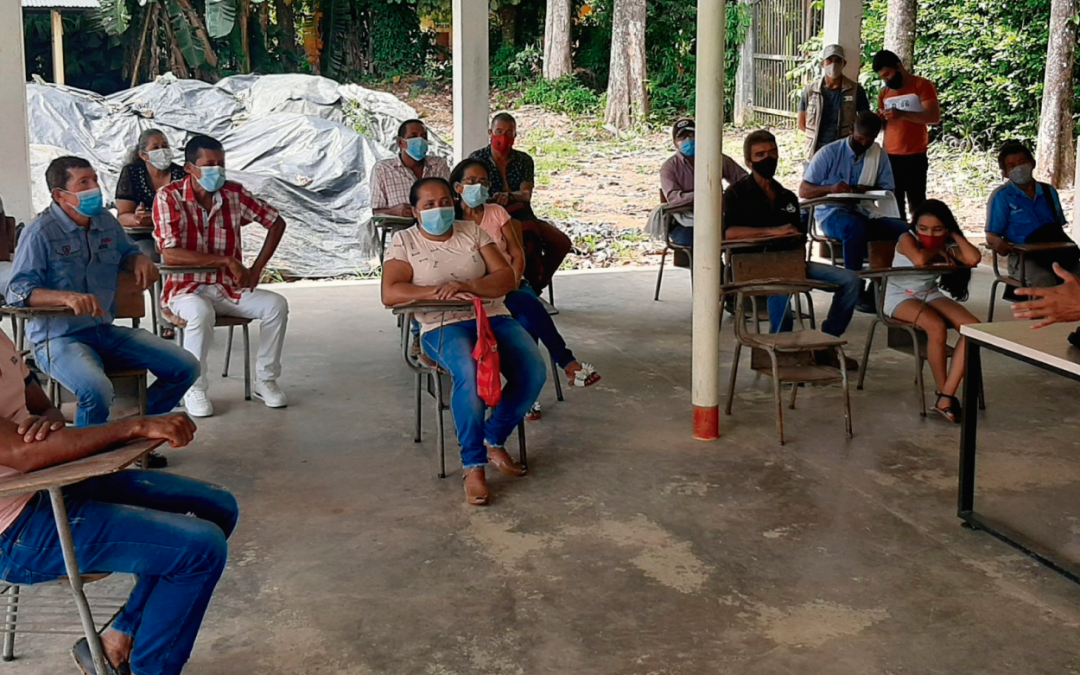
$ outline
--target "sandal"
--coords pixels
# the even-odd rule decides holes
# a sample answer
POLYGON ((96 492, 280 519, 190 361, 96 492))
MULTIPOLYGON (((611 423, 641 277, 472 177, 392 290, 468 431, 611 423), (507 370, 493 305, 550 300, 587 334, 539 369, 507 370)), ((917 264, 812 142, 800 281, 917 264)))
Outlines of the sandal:
POLYGON ((525 421, 539 421, 542 417, 542 411, 540 402, 536 400, 525 415, 525 421))
POLYGON ((466 469, 463 473, 463 482, 466 499, 466 503, 470 505, 483 506, 488 504, 489 499, 489 495, 486 483, 485 471, 483 467, 475 467, 477 468, 466 469))
POLYGON ((582 362, 578 362, 580 368, 572 374, 566 373, 570 378, 568 382, 569 386, 582 387, 592 386, 601 380, 601 376, 596 371, 592 364, 582 362))
POLYGON ((513 477, 519 477, 524 476, 527 472, 527 468, 523 465, 513 460, 509 455, 504 448, 493 447, 489 447, 487 453, 488 461, 496 467, 499 471, 505 475, 513 477))
POLYGON ((960 424, 962 420, 962 409, 961 404, 958 398, 954 396, 944 394, 940 392, 934 392, 938 398, 938 402, 933 409, 946 419, 955 424, 960 424), (945 399, 949 402, 949 406, 945 408, 940 407, 940 403, 941 399, 945 399))

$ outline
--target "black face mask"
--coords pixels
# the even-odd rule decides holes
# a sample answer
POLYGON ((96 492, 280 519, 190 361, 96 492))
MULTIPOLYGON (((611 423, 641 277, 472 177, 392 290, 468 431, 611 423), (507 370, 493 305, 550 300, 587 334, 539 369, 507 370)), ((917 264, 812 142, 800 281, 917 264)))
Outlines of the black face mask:
POLYGON ((755 172, 763 178, 768 180, 773 178, 777 169, 778 159, 770 157, 759 161, 754 162, 752 167, 754 172, 755 172))
POLYGON ((866 153, 869 148, 869 146, 856 141, 853 137, 849 137, 849 143, 851 148, 857 157, 862 155, 866 153))
POLYGON ((885 85, 890 89, 894 90, 898 90, 902 88, 904 81, 904 77, 902 72, 898 72, 890 79, 885 81, 885 85))

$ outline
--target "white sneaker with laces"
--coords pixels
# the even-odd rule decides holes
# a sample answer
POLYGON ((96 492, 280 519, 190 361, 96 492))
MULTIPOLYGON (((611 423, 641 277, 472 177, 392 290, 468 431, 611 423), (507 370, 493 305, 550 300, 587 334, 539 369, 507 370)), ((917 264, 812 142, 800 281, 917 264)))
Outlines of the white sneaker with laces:
POLYGON ((205 391, 191 389, 184 397, 184 405, 188 414, 192 416, 201 418, 212 416, 214 412, 212 403, 208 397, 205 391))
POLYGON ((253 393, 255 397, 261 399, 267 407, 274 408, 280 408, 287 407, 287 397, 278 384, 274 381, 256 381, 253 393))

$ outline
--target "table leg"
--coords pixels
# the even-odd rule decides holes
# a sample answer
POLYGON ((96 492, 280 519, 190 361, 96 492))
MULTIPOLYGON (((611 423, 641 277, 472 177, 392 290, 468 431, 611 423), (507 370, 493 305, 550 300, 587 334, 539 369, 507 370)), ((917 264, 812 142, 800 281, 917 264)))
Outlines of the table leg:
POLYGON ((89 605, 83 590, 83 584, 75 553, 67 511, 60 486, 49 487, 49 493, 68 577, 93 659, 97 673, 109 673, 100 639, 95 626, 89 605))
POLYGON ((982 387, 981 354, 980 344, 968 339, 965 360, 965 376, 963 388, 963 405, 964 415, 962 429, 959 468, 959 482, 958 515, 965 520, 973 510, 975 482, 975 465, 976 457, 978 413, 976 402, 979 398, 979 393, 982 387))

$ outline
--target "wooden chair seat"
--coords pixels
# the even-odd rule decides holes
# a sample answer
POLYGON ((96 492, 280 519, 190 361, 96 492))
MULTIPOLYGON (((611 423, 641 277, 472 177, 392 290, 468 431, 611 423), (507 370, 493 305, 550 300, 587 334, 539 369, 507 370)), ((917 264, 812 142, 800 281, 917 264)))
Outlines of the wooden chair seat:
POLYGON ((124 369, 106 370, 106 376, 110 378, 141 377, 145 376, 148 371, 144 368, 132 368, 128 369, 124 369))
POLYGON ((771 348, 778 352, 791 351, 803 351, 821 349, 830 349, 847 344, 846 340, 832 336, 816 330, 807 329, 791 332, 762 334, 764 333, 750 333, 745 336, 745 342, 753 346, 771 348))

